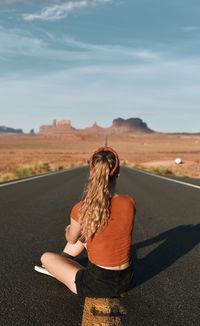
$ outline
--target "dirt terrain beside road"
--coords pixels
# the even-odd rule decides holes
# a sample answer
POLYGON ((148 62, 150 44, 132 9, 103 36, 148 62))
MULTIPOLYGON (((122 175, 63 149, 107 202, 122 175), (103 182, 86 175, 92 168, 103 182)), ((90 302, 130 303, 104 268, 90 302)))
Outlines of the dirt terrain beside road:
MULTIPOLYGON (((97 147, 105 145, 105 137, 100 135, 76 135, 72 134, 64 135, 28 135, 0 134, 0 181, 4 181, 13 179, 23 177, 23 169, 31 169, 30 175, 63 168, 86 164, 91 154, 97 147)), ((107 145, 116 149, 120 156, 121 164, 126 164, 132 167, 147 169, 152 172, 163 174, 172 174, 196 178, 200 178, 200 135, 176 135, 153 133, 155 134, 135 134, 116 135, 109 136, 107 145), (183 163, 178 165, 174 161, 177 157, 181 158, 183 163)))

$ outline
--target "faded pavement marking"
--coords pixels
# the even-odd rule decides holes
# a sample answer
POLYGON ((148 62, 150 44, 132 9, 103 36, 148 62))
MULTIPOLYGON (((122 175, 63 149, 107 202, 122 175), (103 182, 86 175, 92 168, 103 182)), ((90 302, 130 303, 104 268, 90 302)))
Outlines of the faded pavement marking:
POLYGON ((85 300, 83 313, 82 320, 82 326, 87 326, 91 325, 94 326, 122 326, 122 317, 127 314, 125 308, 120 305, 120 298, 92 298, 86 297, 85 300))

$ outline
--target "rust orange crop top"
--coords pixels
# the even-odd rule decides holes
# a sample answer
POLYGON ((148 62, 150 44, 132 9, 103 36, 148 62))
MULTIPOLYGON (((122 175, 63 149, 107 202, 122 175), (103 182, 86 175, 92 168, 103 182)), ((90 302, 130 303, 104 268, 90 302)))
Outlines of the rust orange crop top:
MULTIPOLYGON (((94 235, 93 239, 88 239, 87 244, 88 259, 93 263, 99 265, 110 267, 121 265, 129 261, 130 257, 131 242, 132 238, 132 233, 134 222, 136 209, 136 205, 134 200, 131 196, 127 195, 120 195, 112 197, 111 202, 111 215, 108 221, 107 226, 98 233, 94 235)), ((71 217, 78 222, 78 212, 81 205, 82 201, 81 201, 74 205, 71 211, 71 217)))

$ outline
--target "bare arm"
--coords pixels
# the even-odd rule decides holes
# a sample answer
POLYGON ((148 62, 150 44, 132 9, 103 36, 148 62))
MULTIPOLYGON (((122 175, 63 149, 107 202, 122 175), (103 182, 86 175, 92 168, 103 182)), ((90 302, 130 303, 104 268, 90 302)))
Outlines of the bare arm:
POLYGON ((79 238, 81 234, 81 228, 79 223, 72 218, 71 219, 71 224, 66 227, 65 232, 65 237, 68 242, 72 244, 75 244, 79 238))

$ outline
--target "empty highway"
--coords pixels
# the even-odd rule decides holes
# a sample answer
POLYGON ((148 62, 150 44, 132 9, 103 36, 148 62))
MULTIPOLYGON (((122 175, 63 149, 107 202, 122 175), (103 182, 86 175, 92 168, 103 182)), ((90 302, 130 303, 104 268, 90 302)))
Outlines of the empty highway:
MULTIPOLYGON (((135 198, 137 208, 135 224, 133 235, 132 254, 134 259, 135 277, 135 282, 132 289, 121 297, 120 302, 125 311, 121 318, 121 324, 131 326, 156 325, 161 326, 181 325, 196 326, 200 324, 200 192, 198 180, 193 182, 197 187, 187 185, 188 180, 183 180, 179 183, 124 167, 122 167, 116 193, 129 194, 135 198)), ((53 326, 77 326, 83 324, 85 302, 72 293, 62 284, 55 279, 35 272, 33 268, 39 261, 41 254, 46 251, 61 252, 65 244, 64 230, 69 221, 70 210, 75 203, 80 200, 88 175, 88 167, 83 167, 21 182, 0 187, 0 248, 1 263, 0 284, 1 288, 0 301, 0 326, 26 326, 30 325, 53 326)), ((86 257, 84 252, 82 258, 86 257)))

